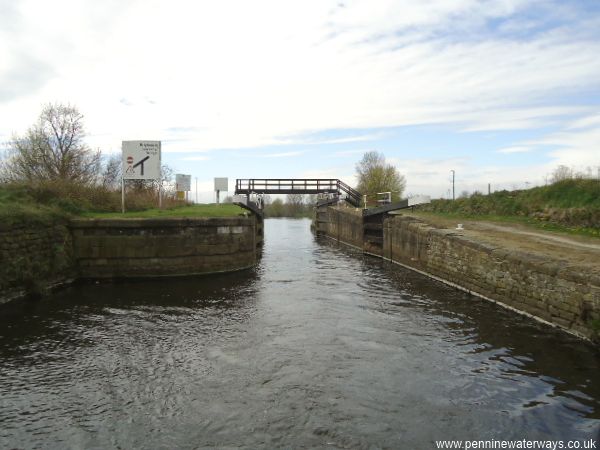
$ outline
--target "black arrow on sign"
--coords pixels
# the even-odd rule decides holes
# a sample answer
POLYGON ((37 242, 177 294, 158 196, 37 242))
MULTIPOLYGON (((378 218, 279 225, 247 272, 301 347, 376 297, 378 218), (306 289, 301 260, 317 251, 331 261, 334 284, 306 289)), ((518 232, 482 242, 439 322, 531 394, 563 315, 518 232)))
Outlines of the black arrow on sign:
POLYGON ((140 171, 141 176, 145 175, 144 174, 144 162, 150 158, 150 156, 146 156, 146 157, 142 159, 134 165, 133 164, 133 168, 136 168, 137 166, 141 166, 140 171))

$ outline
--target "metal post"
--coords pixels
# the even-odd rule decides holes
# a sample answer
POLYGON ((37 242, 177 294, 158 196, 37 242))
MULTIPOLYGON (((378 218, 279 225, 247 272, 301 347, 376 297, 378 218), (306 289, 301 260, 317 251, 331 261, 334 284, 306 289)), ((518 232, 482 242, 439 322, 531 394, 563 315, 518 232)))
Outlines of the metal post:
POLYGON ((158 208, 161 209, 162 207, 162 181, 161 179, 159 184, 158 191, 158 208))
POLYGON ((452 199, 454 202, 455 198, 455 170, 451 170, 452 174, 452 199))
POLYGON ((122 212, 124 215, 125 211, 125 196, 124 183, 124 179, 123 176, 121 182, 122 194, 121 198, 122 202, 122 212))
POLYGON ((162 186, 163 182, 162 175, 162 163, 161 165, 162 145, 160 140, 159 143, 159 190, 158 194, 159 196, 158 201, 159 205, 159 209, 162 209, 162 186))
POLYGON ((196 191, 196 204, 198 204, 198 179, 199 178, 195 177, 196 191))
POLYGON ((492 184, 488 183, 488 195, 492 194, 491 193, 491 185, 492 184))

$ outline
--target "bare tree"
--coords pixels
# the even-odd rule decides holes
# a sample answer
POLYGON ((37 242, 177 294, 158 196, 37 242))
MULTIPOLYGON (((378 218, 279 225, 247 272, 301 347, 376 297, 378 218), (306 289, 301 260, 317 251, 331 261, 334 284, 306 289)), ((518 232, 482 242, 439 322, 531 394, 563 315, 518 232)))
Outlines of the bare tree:
POLYGON ((304 203, 304 194, 287 194, 286 198, 286 202, 288 205, 299 206, 303 205, 304 203))
POLYGON ((114 154, 106 159, 101 175, 101 182, 102 186, 108 189, 116 189, 120 188, 121 179, 122 175, 122 162, 121 155, 117 154, 114 154))
POLYGON ((561 181, 574 178, 574 173, 573 169, 568 167, 564 165, 559 165, 553 172, 550 179, 550 183, 555 183, 561 181))
POLYGON ((4 162, 3 172, 6 179, 13 181, 29 181, 60 180, 82 183, 88 183, 96 180, 100 169, 101 159, 100 151, 92 151, 84 141, 85 134, 83 124, 83 116, 74 106, 58 104, 47 104, 43 109, 36 124, 27 130, 24 136, 15 136, 9 144, 8 155, 4 162))
POLYGON ((165 195, 174 194, 175 190, 175 184, 173 183, 174 175, 174 169, 165 164, 161 164, 161 170, 160 179, 144 180, 127 180, 127 187, 135 191, 141 191, 148 190, 158 192, 160 188, 165 195))

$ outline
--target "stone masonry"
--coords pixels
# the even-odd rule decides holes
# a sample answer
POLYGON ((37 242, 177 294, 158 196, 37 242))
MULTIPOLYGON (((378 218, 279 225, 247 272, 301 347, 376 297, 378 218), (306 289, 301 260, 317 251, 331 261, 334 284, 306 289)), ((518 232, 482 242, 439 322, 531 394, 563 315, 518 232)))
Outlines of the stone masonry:
POLYGON ((233 217, 229 218, 147 219, 76 219, 45 223, 29 222, 20 224, 0 225, 0 303, 27 294, 42 294, 48 287, 72 281, 77 278, 113 278, 190 275, 238 270, 251 267, 256 263, 261 242, 263 238, 262 223, 253 217, 233 217))
MULTIPOLYGON (((600 308, 600 277, 586 271, 584 267, 569 266, 565 262, 524 252, 514 252, 472 239, 455 230, 436 229, 417 219, 405 216, 390 216, 384 220, 382 254, 383 258, 422 272, 482 297, 498 302, 564 329, 579 336, 594 340, 599 340, 600 308)), ((361 244, 362 217, 328 207, 326 212, 317 213, 316 231, 374 254, 361 244)))

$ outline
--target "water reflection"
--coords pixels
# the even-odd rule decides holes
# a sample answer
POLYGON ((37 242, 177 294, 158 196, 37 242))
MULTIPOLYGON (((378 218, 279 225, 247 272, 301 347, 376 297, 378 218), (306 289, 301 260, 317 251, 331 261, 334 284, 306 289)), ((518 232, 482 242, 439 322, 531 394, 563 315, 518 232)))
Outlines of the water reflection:
POLYGON ((0 310, 0 447, 89 448, 181 448, 236 446, 244 447, 431 448, 433 439, 580 439, 597 435, 600 421, 599 357, 591 348, 564 334, 440 284, 311 235, 306 221, 268 220, 262 263, 253 271, 186 279, 78 285, 42 302, 13 304, 0 310))

